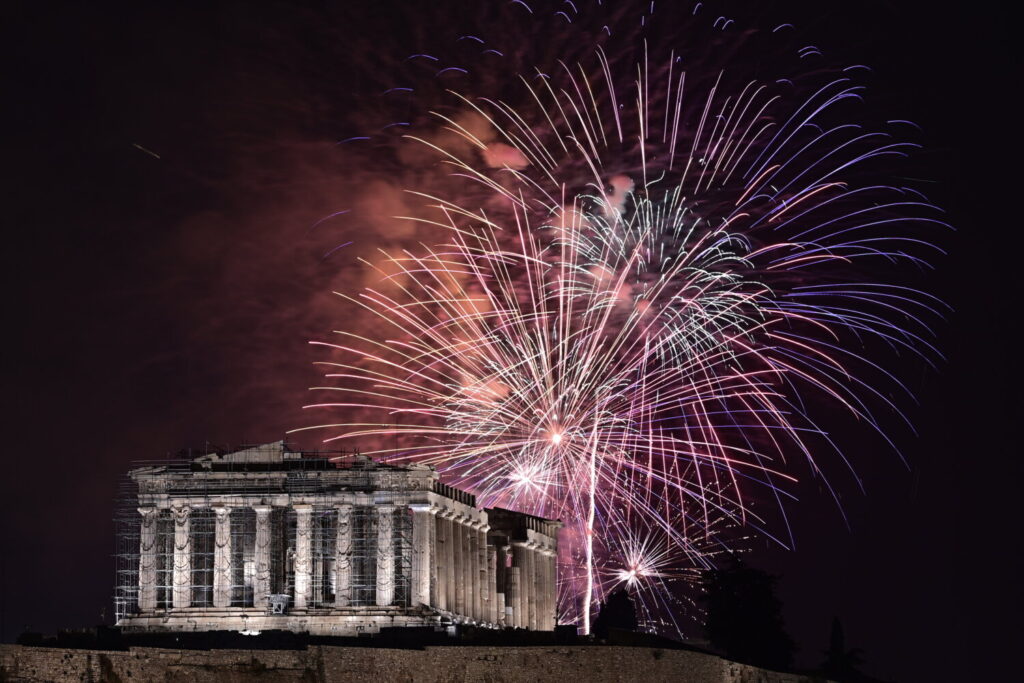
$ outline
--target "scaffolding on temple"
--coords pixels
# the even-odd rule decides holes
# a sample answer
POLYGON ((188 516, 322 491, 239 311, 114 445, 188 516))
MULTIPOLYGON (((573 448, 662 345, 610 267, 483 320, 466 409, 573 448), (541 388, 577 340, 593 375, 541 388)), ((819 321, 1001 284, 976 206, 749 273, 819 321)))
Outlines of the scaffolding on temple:
POLYGON ((443 626, 458 623, 550 630, 554 628, 556 536, 560 523, 509 511, 477 509, 474 496, 439 482, 436 470, 424 465, 391 465, 346 452, 299 452, 277 442, 232 452, 219 452, 155 461, 137 461, 121 483, 116 510, 115 612, 118 625, 129 631, 176 631, 285 629, 325 634, 357 634, 394 626, 443 626))
MULTIPOLYGON (((143 527, 152 523, 153 600, 157 609, 173 609, 176 589, 180 597, 187 592, 189 607, 270 607, 270 595, 295 595, 295 565, 298 543, 298 514, 308 514, 292 508, 276 507, 266 511, 269 518, 269 593, 257 597, 257 510, 251 507, 223 507, 225 496, 257 496, 271 500, 274 496, 300 494, 304 502, 311 505, 309 543, 311 560, 307 607, 333 609, 340 598, 348 606, 375 606, 379 526, 383 523, 376 508, 387 501, 387 492, 375 491, 370 473, 390 466, 371 461, 355 453, 340 451, 294 452, 273 466, 287 471, 280 477, 238 479, 230 475, 272 469, 260 466, 263 459, 272 462, 278 443, 244 449, 257 457, 219 460, 220 453, 155 460, 133 461, 131 470, 120 483, 115 515, 115 614, 118 621, 139 611, 143 527), (168 498, 176 494, 188 496, 189 563, 187 583, 175 582, 175 507, 155 508, 152 521, 140 514, 140 486, 136 473, 148 471, 169 475, 198 475, 177 478, 184 486, 167 490, 168 498), (346 481, 351 490, 375 494, 373 504, 353 507, 350 515, 351 533, 349 595, 341 596, 336 593, 337 531, 338 515, 329 481, 312 474, 336 469, 349 471, 346 481), (227 538, 217 539, 216 519, 219 510, 228 512, 227 538), (229 554, 226 576, 214 576, 217 552, 229 554), (223 582, 227 604, 216 604, 215 588, 223 582)), ((394 560, 394 605, 410 607, 411 520, 407 511, 397 507, 390 513, 394 560)))

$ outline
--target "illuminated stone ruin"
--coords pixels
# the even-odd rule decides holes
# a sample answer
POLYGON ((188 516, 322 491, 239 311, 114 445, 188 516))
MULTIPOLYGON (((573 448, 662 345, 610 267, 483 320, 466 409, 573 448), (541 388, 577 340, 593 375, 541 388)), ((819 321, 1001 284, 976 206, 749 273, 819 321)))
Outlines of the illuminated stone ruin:
POLYGON ((493 628, 554 629, 556 619, 557 522, 498 508, 477 508, 474 496, 441 483, 435 470, 425 465, 391 465, 354 454, 336 458, 290 451, 282 441, 232 453, 148 464, 131 470, 119 513, 116 599, 117 623, 126 631, 238 631, 249 633, 277 629, 321 635, 357 635, 395 626, 444 627, 463 622, 493 628))

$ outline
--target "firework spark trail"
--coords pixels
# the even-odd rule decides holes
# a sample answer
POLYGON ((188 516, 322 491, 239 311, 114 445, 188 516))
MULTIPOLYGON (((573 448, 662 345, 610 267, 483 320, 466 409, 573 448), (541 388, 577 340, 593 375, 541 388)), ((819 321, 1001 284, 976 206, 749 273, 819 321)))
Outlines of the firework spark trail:
POLYGON ((339 356, 323 363, 338 386, 318 387, 347 397, 309 406, 382 415, 377 421, 315 425, 337 431, 326 439, 378 439, 375 454, 436 465, 453 483, 474 489, 484 505, 502 505, 568 521, 562 613, 589 630, 591 605, 610 585, 602 567, 627 566, 628 586, 644 583, 649 624, 667 619, 681 632, 669 606, 667 582, 687 568, 706 568, 736 527, 776 537, 748 502, 765 492, 781 509, 795 479, 787 455, 799 453, 816 476, 825 473, 811 447, 831 441, 807 408, 812 396, 828 399, 881 433, 872 403, 899 410, 876 382, 900 382, 860 350, 866 340, 930 357, 928 319, 939 312, 939 303, 906 285, 862 280, 877 264, 925 266, 932 247, 921 235, 943 223, 932 205, 914 192, 875 181, 879 161, 905 156, 914 146, 842 120, 862 91, 849 74, 823 75, 804 97, 791 98, 791 80, 734 82, 723 70, 705 79, 689 76, 675 51, 667 51, 655 84, 646 46, 638 61, 612 60, 602 46, 589 58, 521 76, 517 100, 451 92, 456 104, 485 124, 472 129, 456 116, 436 113, 442 127, 462 141, 453 147, 410 133, 470 188, 449 198, 413 191, 435 213, 433 218, 407 217, 447 237, 398 254, 382 254, 381 286, 341 297, 390 326, 392 334, 375 339, 340 330, 340 343, 315 342, 339 356))

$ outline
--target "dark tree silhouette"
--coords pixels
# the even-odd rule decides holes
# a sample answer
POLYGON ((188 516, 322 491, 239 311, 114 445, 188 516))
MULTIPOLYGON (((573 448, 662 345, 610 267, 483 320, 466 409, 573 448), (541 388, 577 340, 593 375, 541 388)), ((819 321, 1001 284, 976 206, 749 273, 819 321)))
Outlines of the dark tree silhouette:
POLYGON ((838 617, 834 617, 831 628, 829 649, 825 652, 826 658, 821 667, 823 674, 830 679, 838 681, 855 681, 863 679, 863 675, 857 668, 863 664, 862 650, 858 649, 846 650, 845 641, 842 625, 838 617))
POLYGON ((709 571, 705 577, 707 615, 706 632, 712 647, 722 652, 727 658, 772 669, 788 669, 791 665, 795 645, 785 631, 781 614, 781 604, 775 594, 776 578, 764 572, 747 566, 735 557, 731 567, 709 571))
POLYGON ((609 595, 607 599, 601 603, 599 613, 594 622, 592 630, 595 636, 603 639, 608 637, 608 629, 612 628, 630 631, 635 631, 637 627, 637 620, 634 605, 625 588, 620 588, 609 595))

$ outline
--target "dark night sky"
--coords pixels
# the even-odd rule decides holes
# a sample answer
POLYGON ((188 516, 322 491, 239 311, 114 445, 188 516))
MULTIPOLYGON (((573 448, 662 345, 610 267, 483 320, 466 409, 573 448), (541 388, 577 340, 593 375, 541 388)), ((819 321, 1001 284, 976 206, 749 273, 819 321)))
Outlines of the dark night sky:
MULTIPOLYGON (((29 3, 6 7, 7 115, 4 291, 7 295, 4 414, 8 419, 3 467, 0 603, 4 642, 27 626, 44 631, 94 623, 111 612, 113 496, 117 480, 132 459, 161 457, 189 445, 272 441, 306 422, 299 408, 315 375, 306 343, 344 317, 327 292, 346 281, 343 262, 322 258, 338 235, 307 230, 317 219, 344 206, 352 186, 332 144, 351 132, 369 43, 389 26, 401 35, 416 14, 377 0, 339 9, 220 3, 200 11, 166 4, 63 6, 29 3)), ((1012 342, 1019 288, 1019 109, 1011 103, 1022 80, 1005 10, 964 3, 949 11, 918 1, 850 3, 830 11, 813 2, 777 3, 821 35, 820 45, 872 65, 884 107, 923 126, 927 175, 936 182, 931 198, 947 210, 959 231, 942 243, 949 253, 927 286, 957 310, 938 337, 948 361, 912 384, 921 402, 909 411, 920 435, 897 437, 911 469, 872 442, 846 444, 866 482, 867 494, 843 490, 851 531, 824 497, 812 495, 795 517, 798 549, 760 551, 752 561, 780 575, 787 625, 801 646, 800 662, 817 664, 833 614, 843 618, 849 646, 864 648, 870 674, 900 680, 960 680, 1005 658, 1021 635, 1019 493, 1020 356, 1012 342)), ((402 41, 392 34, 382 50, 402 41)))

